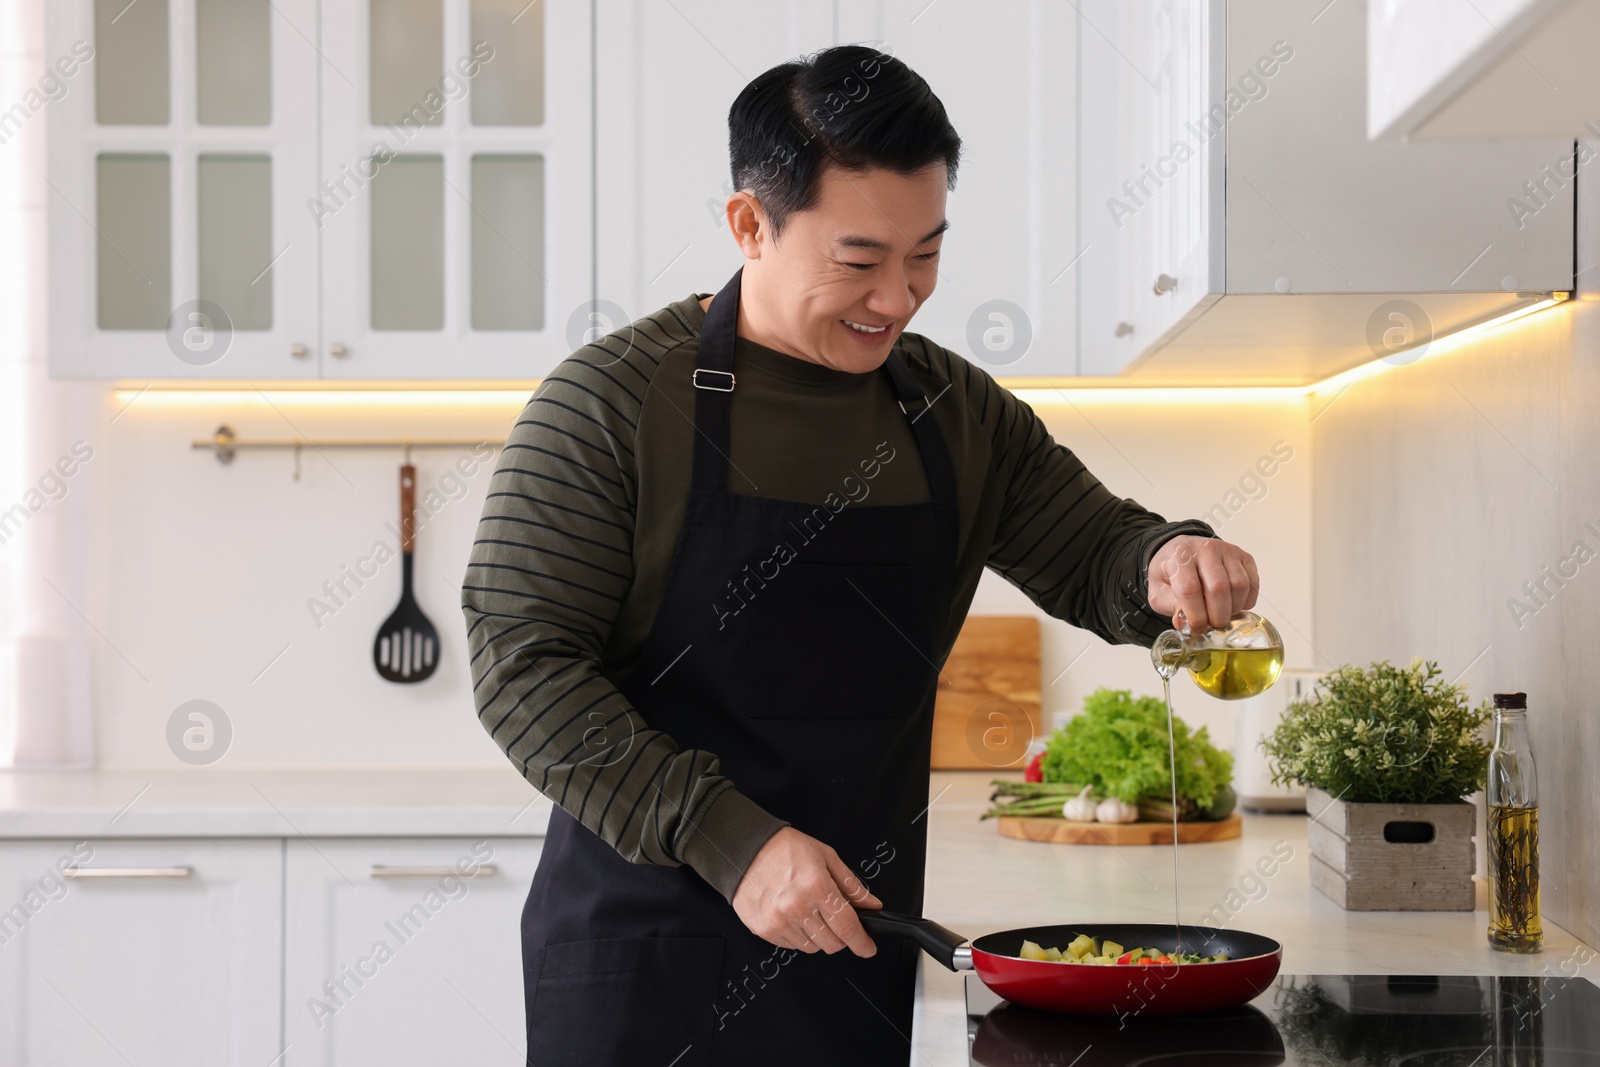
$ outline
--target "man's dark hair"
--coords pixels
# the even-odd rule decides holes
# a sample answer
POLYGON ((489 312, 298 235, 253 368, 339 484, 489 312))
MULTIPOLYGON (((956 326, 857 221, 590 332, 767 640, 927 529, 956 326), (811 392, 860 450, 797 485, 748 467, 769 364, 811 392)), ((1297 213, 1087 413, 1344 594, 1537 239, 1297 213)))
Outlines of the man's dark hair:
POLYGON ((729 111, 729 144, 733 187, 755 193, 777 234, 790 214, 815 204, 822 170, 829 164, 851 172, 878 167, 909 175, 942 161, 948 169, 948 188, 954 188, 961 144, 941 102, 922 77, 901 61, 864 45, 845 45, 826 49, 775 67, 754 78, 741 92, 729 111))

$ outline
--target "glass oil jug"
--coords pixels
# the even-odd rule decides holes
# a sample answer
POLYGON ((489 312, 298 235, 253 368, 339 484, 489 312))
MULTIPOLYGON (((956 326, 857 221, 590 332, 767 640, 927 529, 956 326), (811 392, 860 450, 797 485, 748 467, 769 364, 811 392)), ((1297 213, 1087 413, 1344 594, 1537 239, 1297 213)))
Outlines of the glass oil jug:
POLYGON ((1229 701, 1259 695, 1275 683, 1282 669, 1284 656, 1281 636, 1270 621, 1251 611, 1243 611, 1234 616, 1227 627, 1193 635, 1185 618, 1180 629, 1167 630, 1158 637, 1151 649, 1152 662, 1159 674, 1168 682, 1181 669, 1188 669, 1195 684, 1211 696, 1229 701))

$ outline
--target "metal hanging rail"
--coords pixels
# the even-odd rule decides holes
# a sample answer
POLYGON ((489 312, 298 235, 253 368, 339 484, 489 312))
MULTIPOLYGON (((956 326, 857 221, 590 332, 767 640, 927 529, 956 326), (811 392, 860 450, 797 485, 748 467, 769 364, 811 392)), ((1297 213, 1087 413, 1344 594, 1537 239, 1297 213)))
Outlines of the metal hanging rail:
POLYGON ((392 448, 403 449, 408 459, 413 448, 468 448, 486 444, 500 449, 507 442, 503 439, 469 438, 362 438, 358 439, 280 438, 238 439, 228 425, 220 425, 210 438, 191 440, 192 450, 212 450, 219 463, 230 464, 239 450, 292 449, 298 454, 301 449, 309 448, 313 450, 353 448, 376 449, 392 448))

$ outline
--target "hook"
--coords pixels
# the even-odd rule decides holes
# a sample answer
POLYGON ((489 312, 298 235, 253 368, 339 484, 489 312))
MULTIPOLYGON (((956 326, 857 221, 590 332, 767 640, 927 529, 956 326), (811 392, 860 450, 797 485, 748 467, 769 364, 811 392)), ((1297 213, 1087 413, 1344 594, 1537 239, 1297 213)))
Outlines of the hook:
POLYGON ((411 443, 408 437, 404 441, 403 464, 410 465, 412 461, 411 456, 411 443))
POLYGON ((301 451, 302 441, 299 437, 294 440, 293 451, 294 464, 293 475, 293 480, 298 483, 301 479, 301 451))
POLYGON ((236 450, 233 446, 235 439, 234 433, 228 425, 222 424, 217 427, 213 434, 212 442, 215 456, 218 462, 225 465, 230 464, 236 456, 236 450))

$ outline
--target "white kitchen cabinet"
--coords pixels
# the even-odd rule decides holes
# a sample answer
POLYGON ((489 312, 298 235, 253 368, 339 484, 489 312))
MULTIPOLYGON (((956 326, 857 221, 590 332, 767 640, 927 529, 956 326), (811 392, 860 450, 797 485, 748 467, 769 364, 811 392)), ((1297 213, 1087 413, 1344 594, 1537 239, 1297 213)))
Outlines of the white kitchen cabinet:
POLYGON ((1069 6, 1037 0, 999 6, 898 0, 837 4, 824 0, 781 0, 754 6, 730 0, 598 0, 598 47, 612 62, 598 90, 599 287, 594 329, 601 333, 696 291, 716 291, 742 263, 721 211, 731 186, 727 140, 727 111, 744 84, 774 65, 837 43, 869 43, 908 62, 939 95, 964 143, 956 190, 951 193, 937 289, 909 327, 1004 378, 1076 374, 1077 205, 1074 161, 1076 20, 1069 6))
POLYGON ((770 67, 832 43, 832 0, 772 0, 756 5, 733 0, 597 0, 597 49, 610 60, 597 90, 597 199, 605 208, 597 215, 597 302, 585 327, 585 342, 696 292, 716 292, 744 262, 723 219, 722 208, 730 189, 727 110, 748 81, 770 67))
POLYGON ((343 378, 530 379, 541 377, 570 352, 568 323, 588 305, 593 291, 591 17, 589 0, 372 0, 368 3, 322 2, 323 49, 340 60, 343 73, 325 70, 322 80, 322 174, 340 187, 322 200, 324 375, 343 378))
POLYGON ((282 840, 175 840, 7 841, 0 855, 0 967, 0 1062, 27 1067, 186 1063, 256 1067, 277 1063, 281 1052, 282 840))
POLYGON ((284 972, 287 1067, 327 1067, 376 1063, 457 1063, 522 1065, 525 1040, 519 919, 543 843, 541 838, 446 839, 335 839, 288 841, 286 888, 286 950, 284 972))
POLYGON ((1084 375, 1114 374, 1179 323, 1185 324, 1213 304, 1223 285, 1222 198, 1224 152, 1221 135, 1198 120, 1216 94, 1223 3, 1174 3, 1161 0, 1088 0, 1080 6, 1079 92, 1081 103, 1078 165, 1081 172, 1084 255, 1077 276, 1080 293, 1080 367, 1084 375))
POLYGON ((47 6, 47 57, 67 90, 49 109, 48 165, 49 361, 56 376, 115 378, 231 377, 252 378, 316 377, 318 335, 318 233, 304 202, 317 185, 317 0, 148 0, 135 6, 113 0, 66 0, 47 6))
POLYGON ((50 361, 55 376, 115 379, 195 378, 528 379, 539 377, 570 351, 568 324, 588 304, 593 290, 592 45, 590 0, 364 0, 66 0, 50 6, 46 53, 73 66, 67 93, 52 105, 49 143, 50 361))
POLYGON ((1572 285, 1573 200, 1570 188, 1528 219, 1508 213, 1506 202, 1546 163, 1572 153, 1570 141, 1479 145, 1374 144, 1365 137, 1365 4, 1294 0, 1180 0, 1146 5, 1087 3, 1081 6, 1083 169, 1086 257, 1082 279, 1081 363, 1085 374, 1125 373, 1166 383, 1306 384, 1389 352, 1371 338, 1397 298, 1413 305, 1403 313, 1436 336, 1524 307, 1572 285))
POLYGON ((1370 0, 1368 14, 1367 122, 1372 139, 1486 140, 1600 136, 1600 66, 1593 61, 1593 43, 1600 38, 1600 4, 1583 0, 1370 0))
POLYGON ((946 208, 951 225, 942 245, 937 288, 909 328, 960 354, 989 373, 1004 378, 1057 377, 1077 374, 1076 281, 1090 261, 1078 239, 1076 166, 1077 82, 1074 72, 1078 25, 1071 5, 1038 0, 1006 4, 929 4, 924 0, 879 0, 840 6, 839 40, 875 42, 919 73, 939 97, 963 143, 957 183, 946 208))

